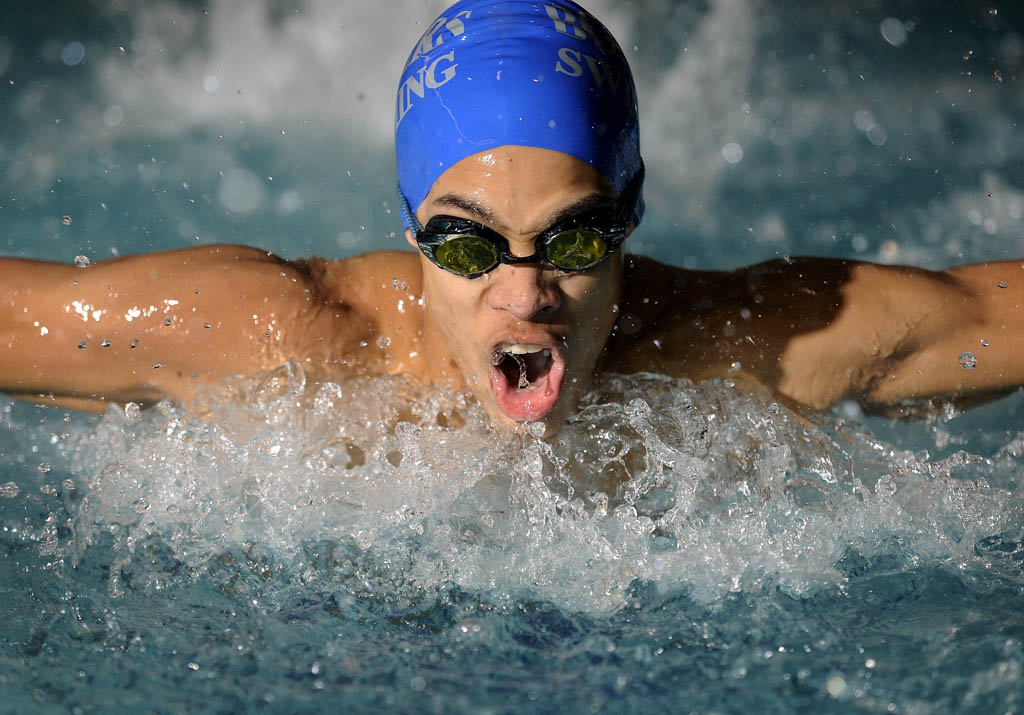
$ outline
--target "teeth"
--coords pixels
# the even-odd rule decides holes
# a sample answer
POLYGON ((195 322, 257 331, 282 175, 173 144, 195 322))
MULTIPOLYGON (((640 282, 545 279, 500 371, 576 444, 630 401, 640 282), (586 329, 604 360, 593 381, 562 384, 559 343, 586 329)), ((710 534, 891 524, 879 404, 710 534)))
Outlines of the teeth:
POLYGON ((517 355, 540 352, 548 350, 544 346, 532 344, 511 344, 503 343, 500 348, 501 352, 517 355))

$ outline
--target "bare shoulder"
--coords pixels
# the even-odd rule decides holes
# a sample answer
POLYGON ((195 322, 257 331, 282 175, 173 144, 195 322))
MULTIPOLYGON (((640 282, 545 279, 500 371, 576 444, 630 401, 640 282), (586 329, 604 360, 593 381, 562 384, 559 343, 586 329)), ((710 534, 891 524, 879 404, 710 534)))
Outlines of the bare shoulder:
POLYGON ((419 295, 421 291, 421 273, 417 255, 408 251, 376 251, 347 258, 330 261, 318 258, 309 259, 302 262, 309 270, 328 298, 361 304, 385 291, 395 292, 399 290, 419 295))
POLYGON ((958 397, 1010 388, 1024 380, 1017 356, 1024 347, 1024 280, 1019 280, 1020 262, 979 264, 942 271, 823 258, 781 258, 725 272, 689 271, 637 257, 628 257, 619 319, 602 367, 621 372, 648 370, 697 379, 728 376, 768 386, 793 402, 820 409, 850 395, 869 403, 892 404, 936 396, 958 397), (985 346, 985 363, 968 372, 959 366, 958 355, 985 346))
POLYGON ((327 377, 339 372, 355 370, 371 374, 416 373, 421 370, 415 358, 422 355, 421 337, 422 275, 417 254, 407 251, 376 251, 348 258, 330 261, 317 258, 302 261, 301 266, 308 272, 317 297, 318 314, 304 338, 303 352, 309 365, 321 364, 327 377), (331 325, 339 322, 345 339, 327 338, 321 324, 331 325), (323 355, 324 348, 329 346, 332 352, 323 355))

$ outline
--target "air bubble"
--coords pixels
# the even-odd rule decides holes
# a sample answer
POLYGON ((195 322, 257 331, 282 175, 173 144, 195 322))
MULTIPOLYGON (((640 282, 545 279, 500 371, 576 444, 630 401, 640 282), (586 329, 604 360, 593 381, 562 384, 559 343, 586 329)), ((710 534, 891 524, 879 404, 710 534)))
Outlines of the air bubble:
POLYGON ((75 266, 79 268, 86 268, 91 264, 90 260, 87 256, 81 255, 75 256, 74 262, 75 266))
POLYGON ((68 226, 72 225, 73 221, 71 216, 67 215, 64 215, 61 220, 61 221, 64 226, 68 226))
POLYGON ((977 364, 977 358, 972 352, 964 352, 959 355, 958 361, 961 367, 966 370, 972 370, 976 368, 977 364))
POLYGON ((134 402, 127 402, 124 407, 124 411, 126 416, 130 419, 138 419, 140 415, 140 405, 134 402))

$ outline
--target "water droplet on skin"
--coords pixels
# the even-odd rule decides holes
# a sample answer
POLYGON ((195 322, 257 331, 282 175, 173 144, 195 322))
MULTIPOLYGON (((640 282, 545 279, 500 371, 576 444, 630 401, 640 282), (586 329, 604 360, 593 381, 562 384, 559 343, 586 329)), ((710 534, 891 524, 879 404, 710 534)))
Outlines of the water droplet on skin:
POLYGON ((88 347, 86 341, 82 341, 78 343, 78 347, 81 351, 82 350, 86 349, 88 347))
POLYGON ((159 369, 165 367, 165 364, 162 363, 156 360, 153 364, 153 369, 159 369))
POLYGON ((402 292, 409 290, 409 284, 403 280, 396 277, 392 279, 392 289, 402 292))
POLYGON ((131 340, 129 346, 132 350, 133 349, 138 346, 139 342, 140 341, 136 338, 131 340))
POLYGON ((208 322, 204 322, 203 325, 204 328, 208 329, 212 327, 210 323, 208 322))
POLYGON ((391 344, 391 338, 384 336, 379 336, 376 342, 377 347, 384 349, 388 348, 391 344))
POLYGON ((90 260, 87 256, 81 255, 77 255, 74 260, 75 265, 80 268, 87 268, 90 264, 90 260))
POLYGON ((1008 283, 1005 281, 1001 281, 997 284, 1000 289, 1004 289, 1008 287, 1008 283))
POLYGON ((983 338, 979 341, 982 347, 987 347, 989 346, 989 342, 987 339, 983 338))
POLYGON ((102 348, 103 347, 108 347, 112 344, 111 343, 109 339, 103 339, 100 344, 102 348))
POLYGON ((64 226, 68 226, 72 225, 73 220, 72 219, 69 215, 64 215, 61 220, 61 221, 64 226))
POLYGON ((959 355, 959 363, 962 368, 966 370, 972 370, 976 368, 977 364, 977 358, 972 352, 964 352, 959 355))
POLYGON ((172 324, 173 320, 172 318, 168 317, 164 319, 164 324, 165 326, 169 326, 172 324))
POLYGON ((129 419, 137 419, 140 415, 140 405, 136 403, 132 402, 126 403, 124 408, 125 414, 129 419))

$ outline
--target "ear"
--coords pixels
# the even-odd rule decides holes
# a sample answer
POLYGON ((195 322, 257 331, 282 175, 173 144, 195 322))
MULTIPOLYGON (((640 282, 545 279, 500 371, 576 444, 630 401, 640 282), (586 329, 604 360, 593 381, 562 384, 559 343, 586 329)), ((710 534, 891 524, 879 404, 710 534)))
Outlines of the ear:
POLYGON ((412 232, 413 231, 406 229, 408 230, 403 231, 407 241, 414 249, 418 249, 418 245, 412 232))

